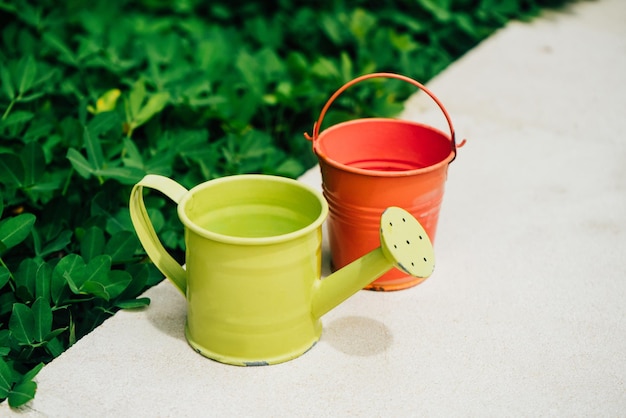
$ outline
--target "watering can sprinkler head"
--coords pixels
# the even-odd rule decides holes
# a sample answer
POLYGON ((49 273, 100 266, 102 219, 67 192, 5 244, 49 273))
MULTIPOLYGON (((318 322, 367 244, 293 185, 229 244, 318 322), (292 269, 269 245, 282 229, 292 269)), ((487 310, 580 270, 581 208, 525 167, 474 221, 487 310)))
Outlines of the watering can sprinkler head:
POLYGON ((381 217, 381 225, 380 232, 381 248, 388 261, 392 263, 395 267, 414 277, 425 278, 431 275, 434 269, 434 253, 431 241, 421 224, 409 212, 397 207, 388 207, 381 217))
POLYGON ((312 310, 313 316, 319 318, 358 291, 395 267, 414 277, 425 278, 432 274, 435 260, 433 247, 429 237, 424 229, 414 216, 405 210, 398 207, 388 207, 381 216, 380 227, 380 246, 321 280, 317 280, 313 299, 312 310))

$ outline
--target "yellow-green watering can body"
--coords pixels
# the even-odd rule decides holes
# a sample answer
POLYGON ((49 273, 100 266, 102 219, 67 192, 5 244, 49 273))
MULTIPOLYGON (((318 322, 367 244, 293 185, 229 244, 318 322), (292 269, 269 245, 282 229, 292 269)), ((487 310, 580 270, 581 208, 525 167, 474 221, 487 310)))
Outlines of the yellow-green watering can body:
MULTIPOLYGON (((393 267, 393 257, 386 248, 379 248, 328 277, 321 280, 322 224, 328 215, 328 205, 320 193, 297 181, 281 177, 264 175, 237 175, 209 181, 188 190, 166 177, 148 175, 132 189, 130 203, 131 219, 141 242, 152 261, 187 298, 186 337, 190 345, 202 355, 224 363, 239 365, 262 365, 278 363, 295 358, 307 351, 319 340, 322 331, 321 316, 393 267), (178 204, 178 216, 185 227, 186 267, 181 267, 163 248, 148 217, 143 198, 143 187, 159 190, 178 204)), ((434 260, 428 237, 424 232, 418 260, 415 251, 411 251, 412 263, 420 262, 418 274, 431 274, 434 260)))

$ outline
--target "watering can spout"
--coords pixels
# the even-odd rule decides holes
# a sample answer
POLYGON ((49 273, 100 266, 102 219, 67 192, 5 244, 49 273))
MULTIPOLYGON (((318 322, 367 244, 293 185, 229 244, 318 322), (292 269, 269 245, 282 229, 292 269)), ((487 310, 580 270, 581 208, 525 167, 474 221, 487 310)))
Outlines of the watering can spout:
POLYGON ((395 267, 414 277, 425 278, 429 277, 434 269, 434 251, 429 237, 422 226, 409 212, 397 207, 388 207, 381 216, 380 231, 380 246, 325 278, 316 281, 313 295, 312 312, 314 317, 319 318, 361 289, 395 267))

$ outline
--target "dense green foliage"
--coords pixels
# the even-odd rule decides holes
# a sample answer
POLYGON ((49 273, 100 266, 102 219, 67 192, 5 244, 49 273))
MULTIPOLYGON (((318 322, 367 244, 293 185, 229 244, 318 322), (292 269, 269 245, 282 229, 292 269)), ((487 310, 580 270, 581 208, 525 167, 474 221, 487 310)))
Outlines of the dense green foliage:
MULTIPOLYGON (((542 7, 560 5, 564 0, 405 0, 316 2, 283 0, 276 2, 176 0, 106 1, 3 0, 0 4, 0 247, 0 398, 17 407, 31 399, 37 386, 32 379, 42 367, 120 308, 140 308, 150 302, 137 296, 162 278, 143 254, 131 226, 127 206, 130 187, 146 173, 166 174, 189 188, 208 179, 231 174, 255 172, 295 177, 316 162, 302 133, 309 130, 328 97, 345 82, 361 74, 377 71, 398 72, 424 82, 510 19, 532 16, 542 7)), ((363 116, 393 116, 413 89, 396 80, 376 79, 358 87, 337 102, 326 123, 363 116)), ((151 216, 165 245, 180 258, 183 250, 182 233, 172 205, 161 196, 147 196, 151 216)))

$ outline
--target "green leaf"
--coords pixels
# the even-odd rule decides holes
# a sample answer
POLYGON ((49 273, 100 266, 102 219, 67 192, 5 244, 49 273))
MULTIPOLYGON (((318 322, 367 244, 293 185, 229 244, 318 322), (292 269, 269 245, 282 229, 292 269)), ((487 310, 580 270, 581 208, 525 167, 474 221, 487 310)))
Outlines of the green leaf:
POLYGON ((133 120, 135 127, 141 126, 151 118, 158 113, 162 111, 169 101, 170 97, 168 92, 159 92, 150 96, 147 102, 135 116, 133 120))
POLYGON ((321 77, 327 78, 328 77, 336 78, 340 78, 340 72, 336 64, 330 60, 321 56, 313 65, 311 69, 312 73, 321 77))
POLYGON ((72 293, 76 295, 85 294, 86 294, 82 289, 81 291, 81 287, 84 283, 80 277, 72 277, 71 273, 65 272, 64 271, 63 277, 69 288, 72 293), (81 284, 80 287, 76 280, 80 278, 81 280, 81 284))
POLYGON ((21 186, 25 175, 23 163, 18 155, 11 153, 0 154, 0 183, 8 185, 21 186))
POLYGON ((240 72, 246 84, 255 90, 260 92, 262 90, 262 86, 260 84, 258 68, 258 64, 254 57, 248 52, 243 50, 237 54, 236 63, 237 70, 240 72))
POLYGON ((53 270, 51 266, 47 263, 42 263, 39 267, 36 273, 35 286, 35 298, 42 298, 45 300, 50 300, 51 294, 51 290, 52 274, 53 270))
POLYGON ((341 22, 334 16, 329 14, 323 14, 320 20, 320 24, 325 33, 330 39, 333 43, 337 45, 341 45, 343 40, 343 34, 345 29, 341 22))
POLYGON ((20 98, 20 102, 29 102, 41 97, 44 95, 44 92, 33 92, 33 93, 26 95, 20 98))
POLYGON ((129 284, 131 283, 132 279, 131 275, 128 272, 120 270, 111 270, 108 275, 108 280, 104 287, 110 298, 113 299, 122 294, 129 284))
POLYGON ((41 179, 45 171, 46 165, 45 157, 43 149, 41 145, 35 141, 28 142, 21 153, 22 162, 25 170, 24 183, 27 186, 33 185, 41 179))
POLYGON ((37 65, 32 55, 27 55, 20 60, 18 72, 21 76, 18 82, 18 90, 19 96, 21 96, 30 89, 35 79, 37 71, 37 65))
POLYGON ((143 169, 144 165, 143 158, 139 150, 135 144, 130 138, 125 137, 123 138, 124 150, 122 156, 122 160, 125 166, 143 169))
POLYGON ((38 298, 33 304, 31 308, 34 316, 34 337, 35 341, 40 342, 45 341, 46 336, 51 332, 52 326, 53 315, 51 307, 48 301, 42 298, 38 298))
MULTIPOLYGON (((254 130, 250 130, 241 138, 237 138, 239 150, 239 158, 244 159, 251 159, 260 157, 265 155, 272 149, 270 145, 271 143, 271 138, 264 133, 254 130)), ((235 137, 231 137, 228 139, 235 139, 235 137)))
MULTIPOLYGON (((55 338, 52 334, 58 332, 58 330, 55 330, 51 335, 47 336, 48 344, 46 346, 46 350, 53 358, 57 357, 62 354, 65 349, 63 344, 58 337, 59 333, 55 338)), ((68 327, 66 327, 61 330, 61 332, 67 331, 68 327)))
POLYGON ((96 256, 102 254, 104 249, 105 244, 105 240, 104 233, 100 228, 94 226, 87 229, 81 241, 80 246, 81 255, 84 260, 88 262, 96 256))
MULTIPOLYGON (((73 148, 69 148, 67 152, 66 156, 70 161, 73 167, 78 173, 82 177, 88 179, 96 169, 80 152, 73 148)), ((0 172, 1 170, 1 164, 0 166, 0 172)))
POLYGON ((418 0, 418 2, 423 8, 431 13, 438 20, 442 22, 446 22, 451 18, 452 14, 448 9, 450 6, 448 1, 441 2, 441 0, 437 1, 433 0, 418 0), (444 5, 441 3, 448 3, 444 5))
POLYGON ((110 297, 102 283, 94 281, 87 281, 81 286, 80 293, 85 294, 92 295, 106 301, 110 300, 110 297))
POLYGON ((70 316, 69 335, 69 346, 74 345, 77 339, 76 338, 76 324, 71 315, 70 316))
POLYGON ((6 94, 9 99, 14 99, 16 95, 11 78, 11 74, 6 66, 0 63, 0 81, 2 84, 3 90, 6 94))
MULTIPOLYGON (((16 299, 16 294, 6 288, 5 291, 0 293, 0 316, 1 314, 4 318, 4 314, 8 316, 12 309, 14 304, 18 302, 17 297, 16 299)), ((0 335, 2 334, 2 330, 0 328, 0 335)))
POLYGON ((117 127, 120 133, 121 131, 121 122, 119 116, 116 112, 112 111, 106 112, 101 112, 94 116, 87 126, 87 128, 91 135, 98 136, 111 130, 117 127))
POLYGON ((115 306, 122 309, 135 309, 142 308, 146 306, 150 305, 150 299, 146 297, 142 298, 138 298, 133 300, 129 300, 121 301, 115 303, 115 306))
POLYGON ((44 341, 47 342, 46 346, 47 350, 51 344, 50 343, 54 341, 60 335, 64 332, 67 331, 68 327, 64 327, 62 328, 56 329, 50 332, 44 336, 44 341))
POLYGON ((39 264, 33 259, 27 259, 22 260, 19 266, 14 275, 15 283, 18 288, 23 287, 27 291, 28 295, 28 300, 25 299, 25 301, 30 301, 34 300, 35 291, 36 285, 36 275, 39 268, 39 264))
POLYGON ((10 332, 6 327, 1 328, 0 331, 0 347, 6 347, 10 345, 10 341, 11 337, 10 332))
MULTIPOLYGON (((106 231, 112 235, 121 231, 127 231, 133 229, 132 222, 130 218, 130 214, 128 208, 125 208, 120 210, 114 214, 109 213, 106 222, 106 231)), ((162 220, 163 218, 159 211, 157 217, 160 215, 162 220)), ((152 215, 152 212, 149 213, 152 215)))
POLYGON ((9 320, 9 328, 13 336, 20 345, 31 345, 35 340, 35 318, 33 312, 27 305, 20 303, 15 303, 13 307, 11 316, 9 320))
POLYGON ((476 39, 480 39, 480 34, 477 30, 477 28, 472 19, 471 15, 463 13, 459 13, 454 15, 454 21, 458 24, 459 28, 469 35, 476 39))
POLYGON ((361 8, 356 8, 353 12, 351 17, 349 26, 350 30, 357 39, 363 42, 367 40, 367 36, 370 31, 376 26, 377 20, 373 15, 369 13, 365 10, 361 8))
POLYGON ((120 231, 113 235, 106 245, 103 253, 110 255, 113 263, 126 262, 132 259, 138 247, 138 241, 135 234, 129 231, 120 231))
POLYGON ((28 213, 24 213, 5 220, 0 223, 0 241, 9 249, 21 243, 29 234, 34 224, 36 219, 35 215, 28 213))
POLYGON ((97 281, 102 283, 106 283, 108 279, 107 278, 110 271, 112 262, 110 256, 105 254, 101 254, 91 259, 86 266, 86 270, 85 281, 97 281))
POLYGON ((0 400, 7 398, 14 384, 17 380, 19 376, 7 362, 0 356, 0 400))
POLYGON ((0 289, 8 283, 11 276, 11 274, 7 267, 3 266, 0 266, 0 289))
POLYGON ((59 235, 52 240, 46 243, 39 253, 36 254, 40 257, 44 257, 46 256, 62 250, 70 244, 73 235, 72 231, 68 230, 64 230, 59 233, 59 235))
POLYGON ((63 275, 57 275, 53 273, 51 280, 50 289, 50 297, 52 302, 55 307, 62 307, 66 301, 68 294, 68 290, 67 283, 63 275))
POLYGON ((147 285, 153 285, 157 283, 148 283, 151 272, 156 271, 160 279, 162 279, 160 272, 151 264, 142 263, 140 264, 133 264, 128 267, 126 271, 132 276, 132 282, 128 284, 122 294, 118 295, 119 300, 124 300, 133 299, 145 289, 147 285))
POLYGON ((29 381, 34 379, 39 372, 43 369, 44 363, 39 363, 29 371, 25 374, 23 375, 21 380, 24 381, 29 381))
POLYGON ((76 65, 77 61, 71 49, 67 46, 55 35, 50 32, 43 34, 43 39, 47 44, 55 49, 61 53, 60 57, 70 64, 76 65))
POLYGON ((142 169, 131 167, 112 167, 108 168, 95 170, 94 174, 101 177, 114 179, 123 184, 129 185, 133 185, 140 181, 146 174, 146 171, 142 169))
POLYGON ((21 19, 33 27, 38 27, 41 22, 42 13, 40 8, 33 6, 28 3, 21 3, 19 7, 16 9, 16 13, 19 17, 21 19))
POLYGON ((275 169, 275 174, 286 177, 295 178, 300 175, 304 172, 305 168, 301 162, 296 159, 292 158, 288 158, 278 165, 275 169))
POLYGON ((1 125, 4 129, 14 125, 18 125, 29 121, 34 118, 34 113, 28 111, 18 110, 11 113, 6 119, 1 121, 1 125))
POLYGON ((98 169, 102 168, 104 164, 104 157, 102 152, 102 148, 99 137, 90 132, 90 130, 85 126, 83 138, 87 153, 87 159, 91 167, 98 169))
POLYGON ((32 400, 34 398, 37 388, 37 384, 32 381, 27 381, 16 384, 9 394, 8 399, 9 404, 11 407, 16 408, 25 404, 32 400))
POLYGON ((69 254, 61 259, 54 268, 53 270, 51 286, 51 297, 56 306, 58 307, 63 298, 64 294, 65 284, 69 285, 68 276, 73 283, 78 280, 81 284, 84 280, 85 270, 86 265, 81 257, 76 254, 69 254))
POLYGON ((396 49, 402 52, 409 52, 418 49, 419 45, 415 42, 410 34, 402 33, 404 34, 398 34, 395 32, 391 32, 389 36, 390 36, 390 40, 391 44, 396 49))
POLYGON ((342 51, 341 56, 341 61, 340 63, 341 73, 343 80, 349 80, 353 78, 353 63, 348 53, 342 51))
POLYGON ((146 92, 145 85, 143 79, 139 79, 138 81, 134 83, 129 95, 127 103, 127 121, 132 122, 140 110, 141 106, 144 101, 146 96, 146 92))

